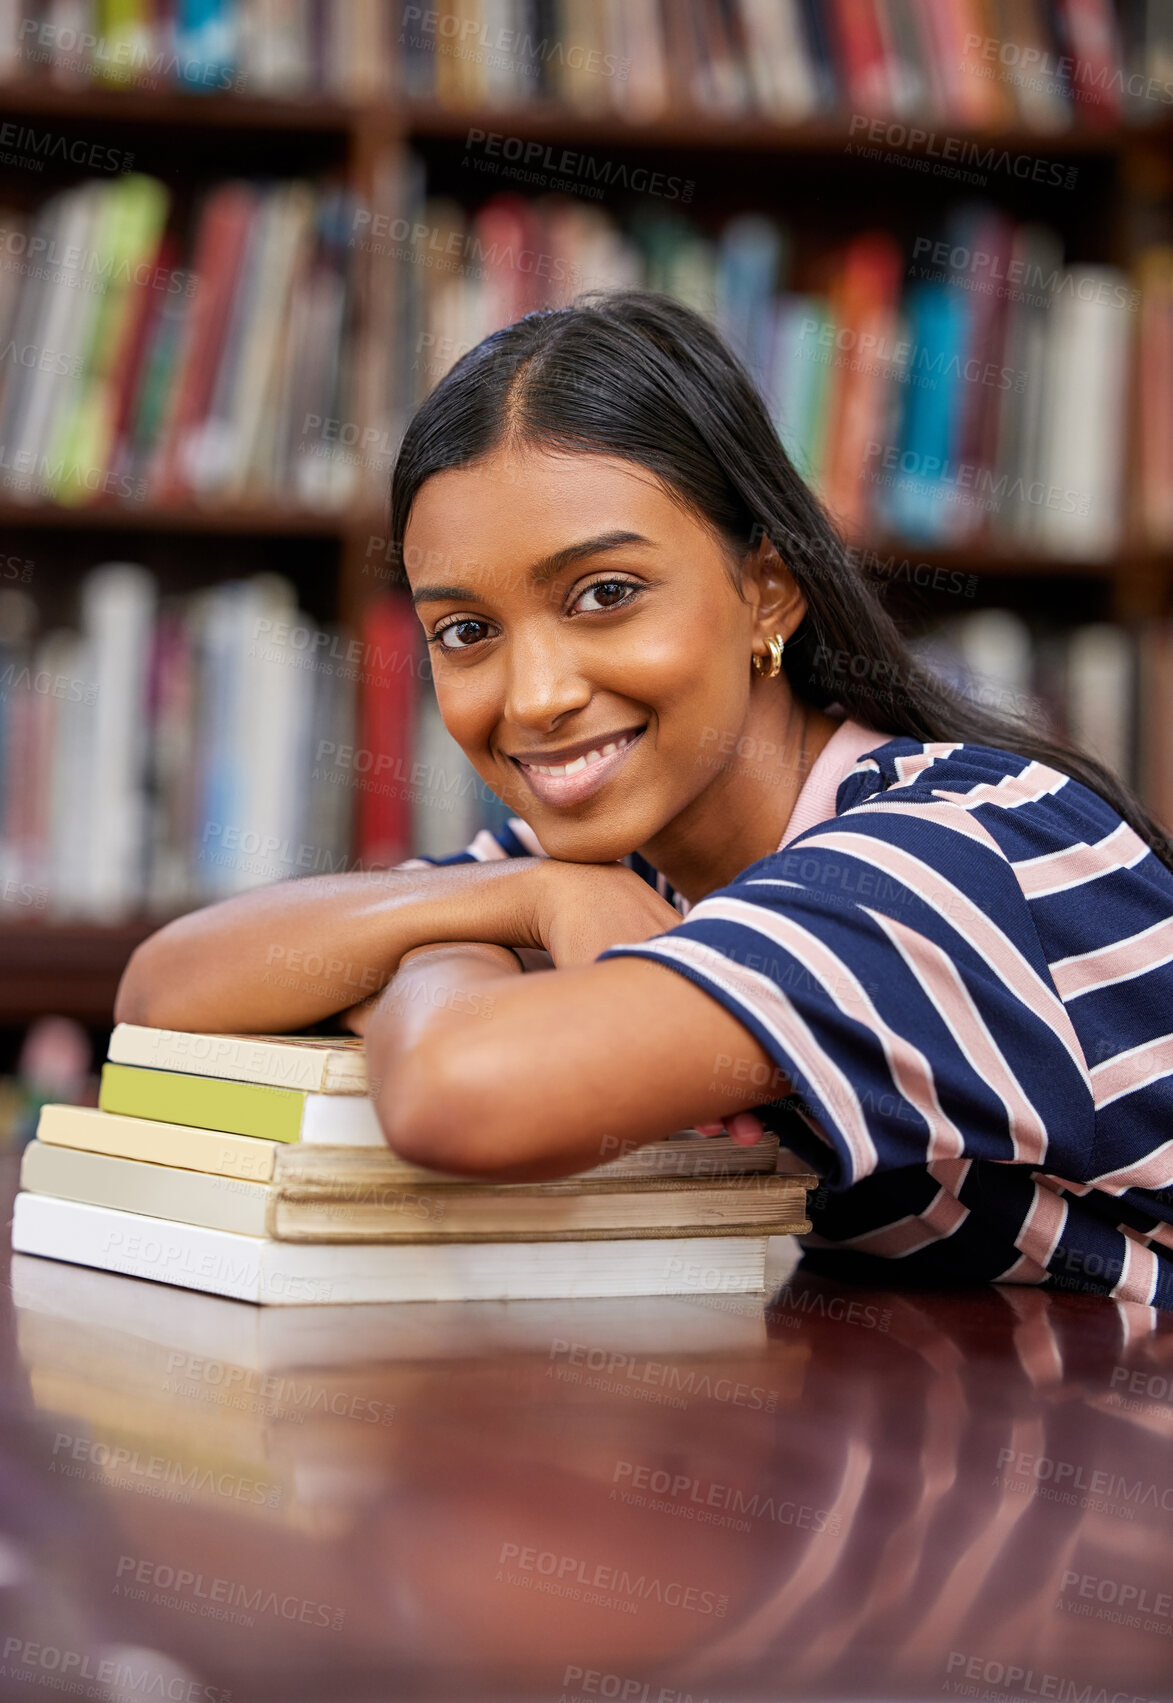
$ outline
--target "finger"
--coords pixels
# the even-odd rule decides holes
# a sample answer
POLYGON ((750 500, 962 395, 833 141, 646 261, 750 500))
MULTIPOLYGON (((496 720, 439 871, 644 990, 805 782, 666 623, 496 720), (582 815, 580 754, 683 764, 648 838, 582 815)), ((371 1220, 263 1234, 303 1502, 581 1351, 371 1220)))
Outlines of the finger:
POLYGON ((764 1127, 759 1119, 751 1112, 741 1112, 725 1120, 725 1126, 733 1142, 740 1145, 754 1145, 765 1135, 764 1127))
POLYGON ((698 1134, 708 1137, 724 1135, 725 1131, 725 1125, 720 1120, 712 1122, 698 1123, 693 1126, 698 1134))

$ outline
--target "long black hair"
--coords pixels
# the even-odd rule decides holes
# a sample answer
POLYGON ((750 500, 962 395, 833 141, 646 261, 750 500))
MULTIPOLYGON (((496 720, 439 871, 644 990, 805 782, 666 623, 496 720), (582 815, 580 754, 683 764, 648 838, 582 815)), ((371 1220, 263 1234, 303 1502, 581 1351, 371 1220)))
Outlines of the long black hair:
POLYGON ((536 312, 489 336, 458 360, 416 412, 405 434, 391 480, 390 544, 402 564, 405 530, 418 489, 435 473, 471 463, 510 443, 607 454, 644 466, 715 530, 728 547, 731 571, 763 537, 768 538, 806 596, 807 614, 785 649, 783 666, 796 697, 821 709, 838 701, 848 715, 883 732, 931 742, 967 742, 1016 752, 1068 774, 1101 795, 1171 869, 1173 849, 1133 792, 1091 756, 1061 741, 1041 737, 1012 716, 972 701, 917 661, 869 577, 791 463, 749 374, 702 316, 668 297, 640 290, 583 296, 572 306, 536 312))

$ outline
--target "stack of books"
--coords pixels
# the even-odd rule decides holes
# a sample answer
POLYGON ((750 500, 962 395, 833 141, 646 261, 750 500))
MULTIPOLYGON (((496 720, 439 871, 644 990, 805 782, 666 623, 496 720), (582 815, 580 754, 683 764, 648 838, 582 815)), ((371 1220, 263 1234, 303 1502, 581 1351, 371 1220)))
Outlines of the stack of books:
POLYGON ((776 1137, 743 1148, 726 1139, 674 1138, 617 1154, 588 1173, 541 1184, 497 1184, 449 1176, 407 1164, 387 1149, 368 1093, 362 1043, 353 1039, 195 1035, 123 1024, 114 1029, 97 1109, 47 1105, 24 1157, 13 1225, 13 1249, 254 1302, 289 1304, 756 1292, 763 1288, 767 1237, 806 1231, 805 1196, 817 1179, 793 1160, 780 1170, 776 1137))

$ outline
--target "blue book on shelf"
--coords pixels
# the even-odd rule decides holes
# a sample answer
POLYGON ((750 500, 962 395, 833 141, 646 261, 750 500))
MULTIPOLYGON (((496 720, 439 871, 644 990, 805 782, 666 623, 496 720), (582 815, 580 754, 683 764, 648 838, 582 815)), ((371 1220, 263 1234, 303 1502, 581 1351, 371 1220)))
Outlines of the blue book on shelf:
POLYGON ((787 241, 777 222, 759 215, 749 214, 733 219, 723 230, 718 247, 717 296, 717 327, 758 383, 764 383, 768 372, 775 296, 787 264, 787 241))
POLYGON ((969 339, 970 304, 963 294, 946 284, 925 283, 914 286, 908 296, 910 354, 904 416, 897 465, 877 470, 890 481, 883 506, 889 529, 902 536, 927 542, 946 540, 958 531, 962 504, 976 496, 956 462, 965 381, 964 371, 969 339))
POLYGON ((231 88, 235 68, 239 0, 177 0, 175 11, 175 49, 181 83, 192 91, 210 93, 231 88))

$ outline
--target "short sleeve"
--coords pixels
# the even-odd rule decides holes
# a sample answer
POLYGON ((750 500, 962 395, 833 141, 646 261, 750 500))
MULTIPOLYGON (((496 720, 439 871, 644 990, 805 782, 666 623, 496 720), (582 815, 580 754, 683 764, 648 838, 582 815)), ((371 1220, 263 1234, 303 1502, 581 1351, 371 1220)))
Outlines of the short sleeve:
POLYGON ((468 846, 457 852, 440 858, 414 856, 393 867, 403 870, 437 867, 477 862, 491 862, 510 858, 547 855, 529 826, 520 819, 510 818, 506 826, 495 831, 483 828, 468 846))
POLYGON ((601 955, 647 957, 687 977, 738 1018, 794 1086, 785 1108, 758 1108, 759 1114, 839 1190, 879 1173, 946 1160, 977 1159, 1040 1166, 1073 1180, 1086 1176, 1094 1134, 1093 1100, 1084 1055, 1053 981, 1023 894, 1003 853, 972 813, 910 788, 895 810, 879 799, 818 825, 697 904, 682 924, 662 936, 601 955))

